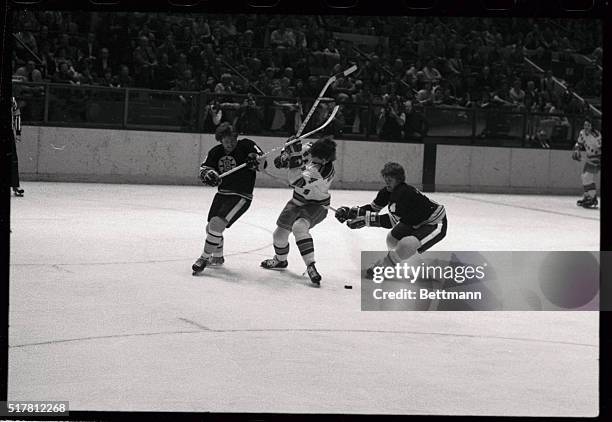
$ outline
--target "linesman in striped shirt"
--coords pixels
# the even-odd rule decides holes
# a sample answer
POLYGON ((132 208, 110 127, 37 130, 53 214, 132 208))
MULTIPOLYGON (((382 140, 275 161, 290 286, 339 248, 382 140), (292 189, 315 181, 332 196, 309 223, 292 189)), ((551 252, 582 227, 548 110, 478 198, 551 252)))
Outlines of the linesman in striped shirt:
POLYGON ((10 161, 11 171, 11 186, 15 196, 22 197, 24 196, 24 191, 20 186, 18 166, 18 158, 17 154, 16 143, 21 141, 21 116, 19 107, 15 97, 12 97, 12 104, 11 108, 12 114, 12 130, 13 138, 10 143, 11 153, 10 161))
MULTIPOLYGON (((447 220, 444 206, 434 202, 414 187, 405 183, 405 173, 403 168, 399 163, 389 162, 384 165, 381 173, 386 185, 370 204, 350 208, 345 206, 338 208, 335 215, 338 220, 342 223, 346 222, 348 227, 352 229, 359 229, 367 226, 391 229, 388 234, 386 240, 389 252, 381 262, 374 264, 378 266, 394 266, 416 254, 426 251, 445 237, 447 229, 447 220), (388 213, 383 215, 378 213, 387 205, 388 213)), ((371 269, 367 273, 371 278, 371 269)))

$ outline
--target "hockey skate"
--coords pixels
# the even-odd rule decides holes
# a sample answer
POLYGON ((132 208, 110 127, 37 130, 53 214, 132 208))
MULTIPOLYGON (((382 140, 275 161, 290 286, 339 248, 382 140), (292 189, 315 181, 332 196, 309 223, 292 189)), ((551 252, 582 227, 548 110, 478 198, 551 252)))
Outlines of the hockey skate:
POLYGON ((209 261, 209 265, 212 266, 221 266, 223 265, 225 261, 223 256, 212 256, 209 261))
POLYGON ((307 267, 306 271, 311 281, 314 285, 318 287, 320 286, 320 282, 322 278, 321 276, 318 272, 313 262, 307 266, 307 267))
POLYGON ((275 257, 271 259, 267 259, 261 262, 261 267, 265 268, 266 269, 282 269, 287 268, 288 264, 288 260, 282 261, 279 260, 275 257))
POLYGON ((12 188, 15 195, 15 196, 19 197, 23 197, 24 195, 24 190, 19 187, 15 187, 13 188, 12 188))
POLYGON ((596 208, 598 205, 598 201, 596 196, 592 197, 586 196, 579 200, 577 201, 577 205, 586 208, 596 208))
POLYGON ((192 275, 196 276, 197 275, 205 269, 206 267, 210 262, 210 258, 200 256, 192 266, 192 271, 193 271, 192 275))

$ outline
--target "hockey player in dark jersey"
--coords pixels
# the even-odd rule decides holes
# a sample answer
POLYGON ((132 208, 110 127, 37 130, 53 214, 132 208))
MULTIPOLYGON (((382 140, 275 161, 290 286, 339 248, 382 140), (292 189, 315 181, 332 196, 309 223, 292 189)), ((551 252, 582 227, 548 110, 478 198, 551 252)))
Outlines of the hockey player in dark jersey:
MULTIPOLYGON (((397 163, 389 162, 384 165, 381 174, 385 181, 386 187, 380 190, 371 204, 349 208, 345 206, 338 208, 335 215, 342 224, 346 221, 349 228, 358 229, 366 226, 381 227, 391 229, 386 239, 389 252, 382 261, 375 266, 392 266, 411 257, 416 253, 422 253, 444 238, 447 230, 447 220, 444 206, 440 205, 428 198, 417 189, 405 183, 405 173, 403 167, 397 163), (378 214, 386 206, 388 206, 389 214, 378 214)), ((368 276, 371 276, 371 270, 368 270, 368 276)))
POLYGON ((335 175, 333 162, 336 158, 336 144, 332 139, 324 138, 313 143, 306 153, 302 147, 301 142, 297 142, 284 148, 280 156, 275 159, 274 163, 277 168, 288 168, 288 180, 294 191, 292 197, 281 212, 277 220, 277 227, 273 234, 273 243, 275 254, 273 258, 264 260, 261 264, 262 268, 271 269, 287 268, 287 257, 289 253, 289 234, 293 233, 309 277, 315 286, 320 286, 321 276, 315 267, 314 246, 313 239, 309 230, 324 220, 327 215, 330 198, 329 189, 335 175))
POLYGON ((214 136, 221 144, 213 147, 200 167, 200 178, 202 182, 210 186, 218 186, 218 190, 210 207, 206 229, 206 238, 203 252, 192 266, 193 274, 198 274, 208 265, 220 265, 224 264, 223 249, 223 231, 231 226, 250 207, 256 176, 256 172, 267 166, 266 161, 258 157, 264 153, 251 139, 237 139, 233 126, 226 122, 219 125, 214 136), (220 179, 220 175, 244 163, 248 163, 246 167, 220 179))

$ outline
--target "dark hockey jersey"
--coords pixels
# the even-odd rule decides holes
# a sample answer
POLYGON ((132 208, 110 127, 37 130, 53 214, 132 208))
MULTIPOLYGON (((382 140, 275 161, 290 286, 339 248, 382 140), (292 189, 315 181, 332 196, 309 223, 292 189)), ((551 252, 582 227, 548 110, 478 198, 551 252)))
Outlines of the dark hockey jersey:
POLYGON ((405 183, 400 183, 391 193, 385 188, 381 189, 372 203, 366 206, 372 210, 377 212, 388 205, 390 225, 394 226, 400 221, 408 225, 415 227, 427 224, 437 224, 445 217, 445 210, 443 206, 431 200, 423 194, 417 189, 405 183))
MULTIPOLYGON (((210 150, 205 160, 201 165, 201 168, 206 167, 212 168, 220 174, 224 173, 246 162, 249 153, 254 152, 261 156, 263 152, 254 141, 245 138, 239 140, 233 151, 227 154, 222 144, 217 145, 210 150)), ((250 199, 254 188, 256 176, 256 172, 245 167, 223 178, 221 183, 218 188, 220 193, 235 193, 240 194, 250 199)))

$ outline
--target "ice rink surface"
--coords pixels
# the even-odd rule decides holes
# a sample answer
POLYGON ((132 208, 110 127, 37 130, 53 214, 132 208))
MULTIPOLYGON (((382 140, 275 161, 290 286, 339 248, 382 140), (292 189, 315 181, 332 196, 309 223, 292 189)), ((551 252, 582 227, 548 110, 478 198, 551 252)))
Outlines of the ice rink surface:
MULTIPOLYGON (((12 198, 10 296, 9 400, 69 400, 71 410, 332 413, 593 416, 598 413, 598 314, 594 312, 364 312, 360 311, 359 264, 361 250, 384 250, 386 230, 373 228, 351 231, 330 216, 312 231, 318 268, 324 278, 320 290, 311 287, 292 237, 288 271, 278 272, 258 268, 260 261, 273 255, 272 236, 277 215, 291 195, 290 189, 256 189, 252 207, 225 235, 226 266, 192 277, 190 267, 202 250, 206 215, 215 190, 206 187, 52 183, 28 182, 24 198, 12 198), (350 282, 352 290, 342 288, 350 282)), ((429 196, 446 206, 449 224, 447 238, 433 250, 599 250, 599 211, 577 208, 574 197, 436 193, 429 196)), ((376 193, 369 191, 336 191, 332 193, 332 206, 368 204, 376 193)))

